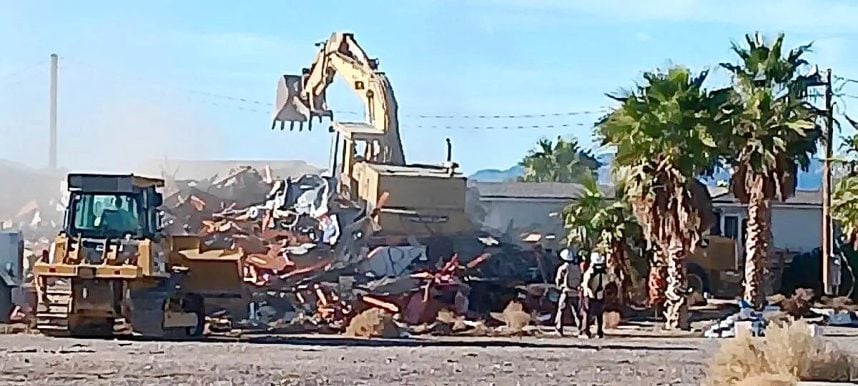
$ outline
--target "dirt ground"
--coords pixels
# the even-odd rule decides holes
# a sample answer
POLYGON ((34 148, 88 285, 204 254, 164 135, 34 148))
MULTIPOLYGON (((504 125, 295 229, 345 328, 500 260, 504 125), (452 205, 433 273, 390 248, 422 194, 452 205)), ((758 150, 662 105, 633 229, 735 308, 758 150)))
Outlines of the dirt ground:
MULTIPOLYGON (((655 338, 609 337, 603 340, 581 340, 574 338, 430 338, 391 340, 369 340, 324 336, 259 337, 241 342, 159 342, 64 339, 21 334, 0 336, 0 384, 130 384, 201 384, 370 385, 383 384, 406 385, 653 385, 661 384, 682 385, 700 384, 705 376, 708 361, 720 341, 700 338, 655 338)), ((858 352, 858 336, 834 337, 841 346, 858 352)))

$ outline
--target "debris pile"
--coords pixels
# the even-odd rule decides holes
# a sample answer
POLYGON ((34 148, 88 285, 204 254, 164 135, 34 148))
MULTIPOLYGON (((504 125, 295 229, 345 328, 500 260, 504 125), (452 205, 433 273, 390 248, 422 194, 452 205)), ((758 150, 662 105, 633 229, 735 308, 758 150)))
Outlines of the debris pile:
MULTIPOLYGON (((517 298, 528 311, 541 316, 532 320, 549 320, 542 315, 553 312, 553 286, 545 284, 556 268, 557 261, 546 257, 545 251, 523 247, 516 238, 481 232, 453 235, 419 236, 387 232, 376 222, 376 216, 384 207, 390 195, 383 192, 377 202, 355 202, 337 195, 336 180, 320 174, 288 174, 294 171, 276 169, 276 173, 290 177, 280 178, 266 165, 242 166, 235 164, 209 177, 182 180, 162 169, 165 182, 162 224, 167 234, 201 237, 200 252, 219 250, 240 253, 243 278, 251 295, 251 304, 232 307, 218 305, 206 318, 209 333, 233 333, 238 330, 344 332, 359 315, 380 310, 411 332, 486 334, 491 328, 504 326, 508 321, 491 318, 490 312, 500 312, 517 298)), ((47 251, 59 228, 69 198, 63 177, 43 177, 52 194, 4 211, 3 226, 23 228, 26 237, 24 270, 29 291, 33 289, 29 266, 47 251)), ((30 302, 23 302, 17 316, 24 319, 32 313, 30 302)))
POLYGON ((798 320, 806 321, 810 327, 812 335, 821 334, 821 325, 838 326, 856 326, 858 307, 848 297, 840 297, 832 298, 822 297, 818 303, 813 303, 814 293, 812 289, 799 288, 789 297, 779 294, 767 297, 767 304, 762 311, 756 311, 752 309, 750 304, 744 301, 739 302, 740 311, 717 321, 708 328, 704 334, 708 338, 737 337, 743 332, 747 332, 754 336, 762 336, 767 326, 773 323, 783 323, 787 321, 798 320))
MULTIPOLYGON (((429 325, 437 322, 438 312, 448 312, 464 320, 487 318, 490 312, 498 311, 518 295, 516 286, 545 280, 555 268, 541 252, 528 250, 483 233, 421 237, 385 233, 375 219, 390 195, 383 193, 378 202, 358 204, 336 195, 335 181, 326 176, 309 174, 295 179, 274 179, 268 170, 261 172, 248 167, 233 170, 224 178, 213 178, 202 183, 183 182, 167 187, 173 191, 165 200, 166 227, 169 233, 201 236, 205 249, 234 250, 241 254, 244 280, 255 294, 246 326, 270 331, 296 328, 343 331, 364 335, 350 326, 358 319, 381 312, 408 326, 429 325)), ((476 322, 468 322, 468 329, 486 329, 476 322)), ((521 328, 517 319, 509 329, 521 328)), ((222 318, 217 318, 217 324, 224 330, 222 318)), ((464 330, 460 324, 451 330, 464 330)))

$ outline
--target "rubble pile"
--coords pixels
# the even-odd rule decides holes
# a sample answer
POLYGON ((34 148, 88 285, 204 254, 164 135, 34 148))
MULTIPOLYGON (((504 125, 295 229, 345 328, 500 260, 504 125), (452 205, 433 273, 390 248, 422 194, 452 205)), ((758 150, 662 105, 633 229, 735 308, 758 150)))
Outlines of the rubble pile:
MULTIPOLYGON (((522 291, 515 286, 543 281, 554 268, 544 255, 481 233, 430 238, 385 234, 374 218, 389 197, 385 192, 376 203, 354 203, 336 196, 334 180, 321 175, 308 174, 293 180, 273 178, 268 170, 260 171, 248 167, 233 170, 223 178, 214 177, 205 181, 173 181, 165 203, 166 228, 169 233, 202 236, 205 249, 231 249, 241 253, 244 279, 255 294, 248 320, 236 325, 270 331, 294 330, 345 331, 359 315, 382 312, 407 326, 427 326, 437 323, 438 312, 446 312, 469 321, 465 328, 459 323, 457 331, 473 329, 486 330, 482 323, 470 321, 488 318, 490 312, 499 311, 522 291)), ((211 320, 224 330, 224 317, 211 320)), ((501 324, 489 319, 488 324, 501 324)))

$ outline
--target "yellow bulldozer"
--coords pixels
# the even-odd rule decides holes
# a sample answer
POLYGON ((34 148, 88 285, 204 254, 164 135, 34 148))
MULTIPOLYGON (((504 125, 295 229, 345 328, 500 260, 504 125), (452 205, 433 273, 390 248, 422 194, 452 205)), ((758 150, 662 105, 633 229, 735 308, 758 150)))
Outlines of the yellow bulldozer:
POLYGON ((245 296, 242 279, 240 253, 227 250, 206 250, 196 236, 168 236, 163 233, 160 207, 164 200, 159 188, 164 187, 164 180, 129 175, 86 174, 69 174, 68 179, 69 203, 65 211, 63 228, 47 252, 33 266, 37 289, 36 321, 38 330, 47 335, 80 336, 108 336, 120 331, 153 338, 181 338, 203 335, 207 300, 214 298, 241 298, 245 296))

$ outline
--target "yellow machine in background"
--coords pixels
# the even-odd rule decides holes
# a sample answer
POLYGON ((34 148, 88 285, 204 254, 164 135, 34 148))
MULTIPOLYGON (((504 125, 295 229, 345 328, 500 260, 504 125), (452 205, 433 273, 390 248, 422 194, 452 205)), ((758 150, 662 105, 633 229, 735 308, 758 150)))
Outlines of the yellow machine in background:
POLYGON ((159 207, 164 199, 158 189, 164 186, 164 181, 131 175, 69 174, 68 179, 70 197, 62 230, 55 240, 48 254, 33 265, 38 294, 36 318, 39 331, 49 335, 111 335, 117 324, 128 325, 135 334, 151 337, 177 337, 198 336, 203 333, 206 298, 243 297, 240 254, 221 250, 205 251, 196 236, 169 237, 162 234, 159 207))
POLYGON ((405 234, 417 236, 449 235, 472 231, 473 227, 465 212, 466 178, 455 170, 457 166, 451 159, 451 144, 447 141, 447 159, 445 165, 406 165, 400 134, 396 101, 390 82, 385 74, 378 70, 378 59, 370 59, 350 33, 334 33, 322 46, 313 63, 302 71, 302 75, 284 75, 278 85, 273 121, 273 127, 279 122, 282 130, 288 121, 292 130, 298 122, 301 130, 305 122, 311 125, 313 118, 327 117, 333 119, 333 112, 327 107, 325 91, 339 73, 364 103, 366 122, 333 122, 330 130, 334 133, 334 150, 331 156, 331 169, 341 196, 359 202, 374 204, 380 200, 384 192, 389 192, 389 199, 378 213, 377 220, 382 229, 381 234, 405 234))
MULTIPOLYGON (((689 287, 696 292, 707 293, 721 297, 733 297, 741 294, 744 277, 744 262, 743 251, 739 249, 736 240, 726 237, 715 235, 705 235, 701 244, 687 259, 687 274, 689 287)), ((769 254, 764 284, 768 294, 780 288, 781 277, 786 259, 784 252, 773 248, 769 254)))

